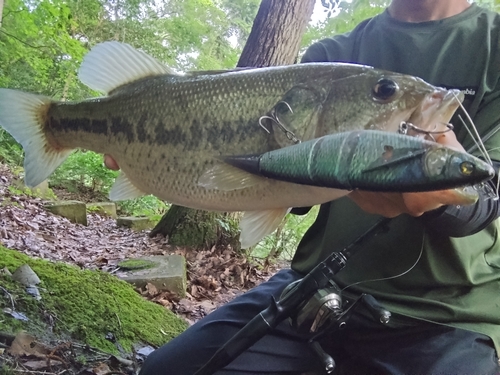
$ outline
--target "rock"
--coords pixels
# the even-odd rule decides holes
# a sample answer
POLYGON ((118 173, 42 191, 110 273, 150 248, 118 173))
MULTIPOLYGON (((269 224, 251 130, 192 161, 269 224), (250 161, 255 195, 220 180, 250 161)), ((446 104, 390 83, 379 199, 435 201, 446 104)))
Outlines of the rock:
POLYGON ((160 291, 169 291, 178 294, 182 299, 186 294, 186 262, 182 255, 175 255, 145 257, 136 259, 139 260, 154 263, 152 267, 125 271, 117 274, 119 278, 138 287, 143 287, 148 283, 152 284, 160 291))
POLYGON ((26 286, 28 286, 35 285, 40 283, 40 280, 36 273, 34 272, 28 264, 23 264, 22 266, 18 267, 14 273, 12 275, 12 279, 26 286))
POLYGON ((81 224, 86 226, 87 224, 86 207, 85 203, 78 201, 60 201, 56 202, 50 202, 45 204, 45 208, 54 214, 62 216, 66 218, 75 223, 81 224))
POLYGON ((112 202, 98 202, 96 203, 89 203, 86 205, 88 213, 89 212, 94 212, 103 216, 107 216, 116 219, 117 217, 116 208, 116 204, 112 202))
POLYGON ((146 229, 150 229, 154 226, 152 221, 149 218, 145 217, 119 217, 116 222, 118 226, 127 227, 137 231, 145 230, 146 229))
POLYGON ((54 199, 55 196, 53 192, 49 187, 48 180, 45 180, 38 185, 32 188, 31 189, 31 190, 35 195, 44 199, 54 199))

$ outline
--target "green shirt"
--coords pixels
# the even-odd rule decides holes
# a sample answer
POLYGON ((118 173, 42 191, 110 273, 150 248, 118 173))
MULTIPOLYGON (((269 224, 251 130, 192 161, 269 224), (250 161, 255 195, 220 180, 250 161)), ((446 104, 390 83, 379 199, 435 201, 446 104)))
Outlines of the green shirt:
MULTIPOLYGON (((390 221, 390 230, 370 240, 348 262, 346 267, 336 275, 335 281, 342 287, 352 285, 347 291, 370 293, 392 312, 462 328, 486 334, 493 339, 498 354, 500 350, 500 246, 498 232, 499 224, 498 219, 478 233, 460 239, 441 234, 438 227, 426 226, 425 220, 404 214, 390 221), (372 281, 392 277, 386 280, 372 281)), ((460 14, 443 20, 418 23, 404 23, 391 18, 387 11, 358 25, 351 33, 323 40, 311 46, 303 57, 303 62, 320 61, 337 61, 361 63, 379 68, 418 76, 435 85, 463 89, 466 95, 464 103, 483 137, 500 123, 500 15, 483 9, 474 4, 460 14)), ((344 248, 379 220, 379 216, 366 214, 347 197, 322 205, 317 219, 302 239, 292 263, 292 268, 300 272, 307 272, 333 252, 344 248)), ((500 131, 485 143, 492 159, 500 161, 500 131)), ((454 122, 457 137, 466 149, 473 144, 471 138, 460 123, 454 122)))

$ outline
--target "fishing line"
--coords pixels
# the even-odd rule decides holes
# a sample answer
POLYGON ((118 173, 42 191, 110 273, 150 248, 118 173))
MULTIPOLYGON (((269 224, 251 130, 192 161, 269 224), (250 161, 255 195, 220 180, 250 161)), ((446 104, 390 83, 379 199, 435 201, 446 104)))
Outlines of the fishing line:
MULTIPOLYGON (((478 141, 474 138, 475 136, 471 131, 464 120, 461 115, 458 115, 459 120, 463 123, 464 127, 467 131, 469 135, 472 139, 475 145, 475 148, 477 148, 488 163, 488 164, 492 165, 492 162, 485 147, 483 142, 479 136, 479 141, 478 141)), ((473 124, 473 128, 475 129, 475 127, 473 124)), ((476 135, 478 135, 476 130, 476 135)))
POLYGON ((459 107, 461 108, 470 124, 474 132, 475 136, 472 133, 465 121, 459 113, 458 117, 463 124, 476 146, 489 164, 492 165, 492 162, 482 140, 472 119, 463 105, 456 95, 454 95, 455 100, 459 103, 459 107))
MULTIPOLYGON (((485 142, 489 140, 492 137, 499 131, 500 131, 500 123, 497 123, 490 132, 487 133, 482 139, 483 142, 485 142)), ((473 151, 479 146, 475 145, 472 145, 468 150, 469 153, 473 151)), ((494 149, 490 149, 490 151, 498 149, 499 148, 492 148, 494 149)))
POLYGON ((423 254, 424 245, 425 237, 425 231, 423 234, 420 251, 418 256, 414 263, 406 270, 399 274, 387 277, 365 280, 356 282, 348 285, 342 289, 340 290, 343 292, 349 288, 358 285, 371 282, 385 281, 386 280, 395 279, 399 277, 401 277, 408 273, 413 269, 414 269, 420 260, 423 254))
MULTIPOLYGON (((474 143, 466 152, 470 153, 476 149, 478 149, 490 166, 491 165, 493 168, 493 163, 485 146, 484 142, 488 140, 500 130, 500 124, 497 124, 490 132, 486 134, 484 138, 481 138, 473 121, 469 114, 459 99, 458 99, 456 95, 454 96, 465 115, 475 133, 475 137, 474 135, 465 121, 459 113, 458 117, 460 121, 461 121, 474 143)), ((499 200, 500 178, 497 178, 496 186, 492 197, 490 188, 490 192, 487 192, 489 197, 495 200, 499 200)), ((489 187, 489 185, 483 184, 479 186, 489 187)), ((499 176, 499 171, 496 171, 497 176, 499 176)))

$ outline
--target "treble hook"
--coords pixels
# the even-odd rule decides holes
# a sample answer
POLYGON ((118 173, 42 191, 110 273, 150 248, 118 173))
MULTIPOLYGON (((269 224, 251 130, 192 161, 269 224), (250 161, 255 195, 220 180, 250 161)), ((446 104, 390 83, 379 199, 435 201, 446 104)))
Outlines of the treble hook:
MULTIPOLYGON (((292 131, 289 130, 279 119, 274 108, 271 113, 272 116, 267 116, 267 115, 259 117, 259 123, 260 127, 264 129, 269 135, 270 133, 269 129, 262 123, 264 119, 270 120, 276 124, 285 134, 288 139, 296 144, 301 142, 295 135, 292 131)), ((291 107, 286 101, 281 101, 276 104, 284 103, 287 107, 292 114, 293 112, 291 107)))
POLYGON ((265 125, 262 124, 262 120, 264 119, 268 119, 272 121, 275 121, 274 118, 273 118, 269 116, 261 116, 259 119, 259 123, 260 127, 264 129, 269 135, 270 133, 270 132, 265 125))
MULTIPOLYGON (((289 130, 280 120, 277 114, 275 109, 273 109, 273 114, 275 118, 276 123, 279 127, 285 134, 288 139, 296 144, 301 142, 292 131, 289 130)), ((289 111, 293 114, 293 110, 289 104, 284 101, 280 101, 276 104, 278 104, 282 103, 285 104, 289 111)))

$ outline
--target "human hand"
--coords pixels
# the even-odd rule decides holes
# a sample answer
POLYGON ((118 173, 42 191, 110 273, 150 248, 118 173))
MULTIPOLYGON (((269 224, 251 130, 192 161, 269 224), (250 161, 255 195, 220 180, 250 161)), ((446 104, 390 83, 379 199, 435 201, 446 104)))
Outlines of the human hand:
POLYGON ((117 162, 115 161, 113 157, 107 154, 105 154, 104 157, 104 165, 108 168, 112 170, 118 170, 120 169, 117 162))
MULTIPOLYGON (((424 213, 438 208, 444 205, 463 205, 471 203, 470 199, 454 189, 427 192, 409 193, 384 193, 355 190, 348 195, 360 208, 369 213, 392 218, 404 213, 414 216, 420 216, 424 213)), ((461 151, 465 151, 461 144, 457 140, 455 134, 451 131, 436 137, 436 142, 461 151)))

